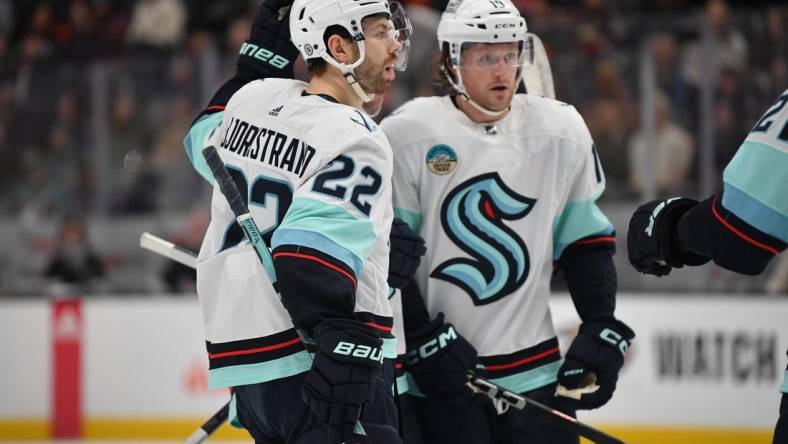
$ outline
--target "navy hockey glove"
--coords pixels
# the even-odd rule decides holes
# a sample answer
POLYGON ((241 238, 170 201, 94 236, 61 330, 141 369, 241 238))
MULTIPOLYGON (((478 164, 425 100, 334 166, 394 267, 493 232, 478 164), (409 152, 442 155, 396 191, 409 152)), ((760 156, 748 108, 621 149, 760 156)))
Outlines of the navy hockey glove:
POLYGON ((422 256, 426 253, 425 242, 421 236, 410 228, 406 222, 399 218, 394 218, 392 224, 390 236, 390 255, 389 260, 388 283, 390 287, 403 289, 406 286, 420 264, 422 256))
POLYGON ((619 372, 624 363, 624 355, 634 337, 634 333, 627 325, 610 315, 594 315, 581 324, 578 335, 573 341, 558 372, 559 388, 557 394, 574 398, 581 409, 592 409, 600 407, 610 400, 615 390, 619 372), (563 389, 571 391, 596 386, 596 390, 577 390, 577 396, 573 396, 563 389))
POLYGON ((410 333, 407 338, 407 348, 406 363, 420 391, 426 396, 438 399, 451 400, 463 403, 474 402, 474 393, 467 385, 469 379, 468 372, 474 370, 478 362, 478 356, 476 350, 466 339, 459 335, 453 325, 445 322, 443 313, 439 313, 435 319, 410 333))
POLYGON ((366 437, 354 434, 354 425, 360 417, 362 407, 373 399, 375 378, 380 378, 383 359, 381 339, 378 332, 358 321, 346 319, 333 319, 323 321, 316 327, 317 349, 311 369, 306 378, 302 392, 302 397, 320 423, 329 427, 329 444, 366 442, 366 437))
POLYGON ((293 78, 293 63, 299 55, 297 48, 292 44, 289 26, 289 12, 294 0, 264 0, 261 5, 257 16, 252 26, 249 38, 243 45, 237 61, 237 69, 253 79, 270 77, 293 78))
POLYGON ((683 251, 679 244, 676 229, 678 223, 682 216, 698 204, 695 200, 684 198, 673 198, 665 200, 655 200, 641 205, 634 213, 629 223, 628 240, 628 250, 629 260, 634 268, 643 273, 661 276, 669 274, 673 267, 680 268, 684 265, 701 265, 709 261, 708 257, 683 251))

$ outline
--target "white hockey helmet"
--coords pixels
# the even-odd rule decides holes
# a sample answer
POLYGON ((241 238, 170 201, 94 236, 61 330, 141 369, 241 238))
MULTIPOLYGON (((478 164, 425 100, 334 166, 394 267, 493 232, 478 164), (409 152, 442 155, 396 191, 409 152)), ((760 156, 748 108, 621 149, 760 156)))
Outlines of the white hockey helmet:
POLYGON ((440 49, 448 48, 448 61, 455 68, 456 80, 446 71, 444 72, 448 80, 459 94, 485 114, 493 116, 501 115, 507 111, 495 112, 482 107, 473 101, 468 95, 463 83, 459 67, 461 66, 463 45, 469 43, 498 43, 517 42, 521 43, 520 64, 529 56, 530 48, 526 47, 528 40, 527 25, 516 6, 509 0, 450 0, 440 20, 437 33, 440 49))
POLYGON ((402 71, 407 65, 407 50, 409 46, 409 39, 412 28, 400 3, 383 0, 295 0, 290 11, 290 22, 291 40, 305 60, 322 59, 342 72, 348 82, 359 97, 365 102, 371 101, 373 97, 364 91, 355 76, 354 70, 365 61, 365 45, 362 24, 364 18, 372 15, 385 14, 393 22, 397 40, 404 46, 398 55, 398 62, 395 68, 402 71), (360 58, 351 65, 340 63, 333 58, 327 48, 324 39, 325 31, 332 26, 342 26, 358 45, 360 58))

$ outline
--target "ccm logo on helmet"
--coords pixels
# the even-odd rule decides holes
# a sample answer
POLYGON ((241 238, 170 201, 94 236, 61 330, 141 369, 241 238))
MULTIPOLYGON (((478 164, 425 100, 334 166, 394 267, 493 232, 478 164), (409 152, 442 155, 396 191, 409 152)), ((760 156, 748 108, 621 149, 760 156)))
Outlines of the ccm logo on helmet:
POLYGON ((347 342, 341 341, 337 345, 333 351, 333 353, 346 356, 350 356, 363 359, 369 359, 376 362, 383 363, 383 354, 381 349, 376 347, 375 348, 364 345, 359 345, 347 342))
POLYGON ((504 23, 502 24, 496 24, 494 28, 497 29, 506 29, 515 28, 517 27, 516 24, 510 23, 504 23))
POLYGON ((413 365, 419 361, 427 358, 445 347, 449 342, 458 338, 458 336, 453 326, 450 326, 445 332, 441 332, 438 336, 423 344, 419 347, 407 353, 406 358, 406 364, 413 365))

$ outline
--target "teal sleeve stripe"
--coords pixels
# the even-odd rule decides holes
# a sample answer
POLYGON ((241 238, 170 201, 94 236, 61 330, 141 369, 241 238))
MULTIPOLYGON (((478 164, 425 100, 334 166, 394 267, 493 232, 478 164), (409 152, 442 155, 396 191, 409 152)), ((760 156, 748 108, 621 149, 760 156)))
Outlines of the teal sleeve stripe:
MULTIPOLYGON (((731 184, 725 183, 722 204, 727 209, 756 229, 775 238, 779 239, 783 242, 788 243, 788 214, 784 214, 762 203, 757 199, 740 190, 731 184)), ((788 183, 784 192, 788 193, 788 183)), ((788 195, 784 198, 788 201, 788 195)))
MULTIPOLYGON (((490 379, 490 381, 511 391, 520 394, 546 386, 557 381, 557 374, 562 362, 557 361, 520 373, 500 378, 490 379)), ((406 372, 404 376, 408 385, 408 394, 420 397, 426 397, 420 389, 419 389, 410 373, 406 372)))
POLYGON ((229 406, 228 419, 229 424, 233 427, 242 429, 244 428, 240 421, 238 417, 237 410, 237 402, 236 398, 234 394, 232 394, 229 406))
POLYGON ((311 368, 312 357, 304 350, 292 355, 270 361, 254 364, 231 366, 215 369, 209 371, 209 389, 217 389, 240 385, 254 384, 283 378, 306 372, 311 368))
POLYGON ((326 203, 313 199, 301 197, 295 197, 284 219, 280 225, 280 229, 289 229, 311 231, 322 235, 337 245, 341 245, 363 261, 369 256, 377 240, 377 236, 370 220, 359 220, 341 206, 326 203))
POLYGON ((786 370, 784 374, 784 380, 780 390, 783 393, 788 394, 788 370, 786 370))
POLYGON ((224 112, 222 111, 210 115, 204 116, 194 123, 185 137, 183 141, 185 149, 190 161, 197 172, 210 183, 213 183, 213 177, 211 171, 202 155, 201 151, 210 135, 222 122, 224 112))
POLYGON ((563 362, 557 361, 524 372, 500 378, 490 379, 490 381, 511 391, 520 394, 546 386, 557 381, 557 372, 563 362))
POLYGON ((399 218, 406 222, 411 229, 417 232, 419 231, 422 219, 422 215, 418 212, 398 207, 394 207, 394 216, 399 218))
POLYGON ((397 342, 397 338, 383 338, 382 350, 384 358, 395 359, 397 358, 396 346, 397 342))
POLYGON ((408 393, 410 388, 408 381, 408 374, 404 374, 398 377, 397 377, 395 382, 396 386, 397 394, 400 395, 408 393))
POLYGON ((788 217, 788 199, 785 194, 788 189, 788 161, 788 152, 784 152, 766 144, 749 141, 745 141, 724 171, 723 178, 725 183, 734 187, 757 200, 762 204, 788 217))
POLYGON ((558 258, 567 246, 580 239, 593 235, 608 235, 613 233, 614 227, 596 204, 597 195, 587 200, 579 202, 568 202, 560 216, 554 222, 553 229, 554 259, 558 258))
POLYGON ((355 276, 358 277, 362 270, 363 264, 363 260, 350 251, 320 233, 300 229, 280 228, 274 232, 271 242, 272 250, 282 245, 295 245, 302 246, 314 249, 326 254, 342 262, 353 270, 355 276))

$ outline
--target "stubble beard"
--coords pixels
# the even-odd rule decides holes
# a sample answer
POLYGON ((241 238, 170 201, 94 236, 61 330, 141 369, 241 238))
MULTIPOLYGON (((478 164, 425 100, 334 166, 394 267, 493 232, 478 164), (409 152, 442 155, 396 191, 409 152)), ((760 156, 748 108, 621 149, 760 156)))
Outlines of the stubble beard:
POLYGON ((390 82, 384 78, 384 70, 377 67, 367 59, 356 69, 356 76, 361 86, 366 93, 373 94, 384 93, 389 89, 391 82, 390 82))

